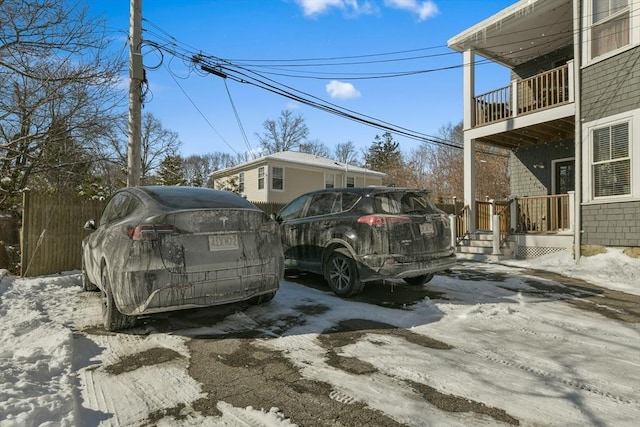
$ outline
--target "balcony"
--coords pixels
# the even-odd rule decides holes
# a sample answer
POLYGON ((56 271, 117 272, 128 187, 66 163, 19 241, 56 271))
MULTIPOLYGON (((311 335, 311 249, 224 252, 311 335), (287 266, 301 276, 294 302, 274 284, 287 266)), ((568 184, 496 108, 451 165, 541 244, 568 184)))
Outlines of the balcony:
POLYGON ((536 75, 526 79, 513 80, 512 84, 474 97, 473 101, 475 117, 474 127, 483 126, 513 118, 546 110, 573 102, 572 76, 573 70, 573 60, 568 63, 551 70, 536 75))

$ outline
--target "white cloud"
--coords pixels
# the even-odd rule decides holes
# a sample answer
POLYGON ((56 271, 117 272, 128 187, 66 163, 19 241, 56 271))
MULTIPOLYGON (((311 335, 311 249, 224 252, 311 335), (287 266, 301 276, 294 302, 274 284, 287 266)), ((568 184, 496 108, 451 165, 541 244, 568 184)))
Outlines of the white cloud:
POLYGON ((439 12, 437 5, 432 0, 428 0, 420 2, 416 0, 385 0, 384 3, 388 7, 404 10, 417 14, 419 21, 423 21, 437 15, 439 12))
POLYGON ((350 99, 357 98, 361 96, 360 92, 350 83, 345 83, 334 80, 326 85, 326 90, 331 98, 350 99))
POLYGON ((329 11, 330 9, 335 8, 340 9, 351 14, 359 15, 360 14, 371 13, 374 9, 368 0, 360 2, 357 0, 294 0, 303 10, 304 15, 310 17, 320 15, 329 11))

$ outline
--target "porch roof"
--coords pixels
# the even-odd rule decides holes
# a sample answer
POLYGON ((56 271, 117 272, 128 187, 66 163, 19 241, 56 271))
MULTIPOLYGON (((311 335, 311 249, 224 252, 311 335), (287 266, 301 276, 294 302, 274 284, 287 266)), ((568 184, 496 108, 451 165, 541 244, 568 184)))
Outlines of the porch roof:
POLYGON ((573 44, 573 17, 572 0, 521 0, 516 3, 461 33, 451 38, 448 42, 448 46, 456 51, 463 52, 469 49, 486 58, 511 68, 566 46, 573 44))

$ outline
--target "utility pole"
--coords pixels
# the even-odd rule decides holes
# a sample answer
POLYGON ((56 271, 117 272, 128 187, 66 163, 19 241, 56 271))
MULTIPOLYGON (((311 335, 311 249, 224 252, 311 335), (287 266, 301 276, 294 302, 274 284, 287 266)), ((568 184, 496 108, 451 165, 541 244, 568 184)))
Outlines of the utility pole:
POLYGON ((141 47, 141 20, 142 0, 130 0, 130 27, 129 72, 129 110, 128 135, 127 186, 137 186, 140 184, 141 169, 141 119, 142 83, 144 80, 144 71, 142 62, 141 47))

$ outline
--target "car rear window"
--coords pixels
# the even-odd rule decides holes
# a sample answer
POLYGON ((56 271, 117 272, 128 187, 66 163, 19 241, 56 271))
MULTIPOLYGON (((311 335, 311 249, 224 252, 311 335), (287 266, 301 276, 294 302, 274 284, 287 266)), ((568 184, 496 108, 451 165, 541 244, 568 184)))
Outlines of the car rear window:
POLYGON ((387 214, 434 214, 441 212, 433 203, 430 199, 427 193, 413 192, 390 192, 388 193, 382 193, 375 195, 375 203, 376 212, 387 214))
POLYGON ((179 209, 220 208, 234 208, 257 209, 255 205, 233 192, 205 188, 189 187, 164 187, 160 186, 158 187, 148 187, 144 189, 151 197, 159 203, 170 208, 179 209))
POLYGON ((357 194, 338 192, 330 192, 326 193, 322 193, 314 195, 307 212, 307 216, 316 216, 342 212, 351 209, 361 196, 355 195, 357 194))

